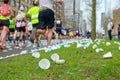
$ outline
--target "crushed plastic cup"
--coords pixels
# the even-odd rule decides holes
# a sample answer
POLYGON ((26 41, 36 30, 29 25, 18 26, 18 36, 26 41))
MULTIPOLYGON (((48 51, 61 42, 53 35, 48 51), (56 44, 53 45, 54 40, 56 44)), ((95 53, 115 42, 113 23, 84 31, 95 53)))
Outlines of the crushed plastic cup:
POLYGON ((29 52, 27 50, 23 50, 23 52, 22 50, 20 54, 27 54, 29 52))
POLYGON ((79 43, 77 43, 77 48, 83 47, 83 45, 79 43))
POLYGON ((31 50, 32 54, 33 52, 37 52, 39 50, 37 49, 33 49, 31 50))
POLYGON ((49 60, 44 58, 45 59, 40 60, 38 64, 41 69, 46 70, 50 68, 50 61, 49 60))
POLYGON ((100 42, 95 43, 98 45, 100 45, 100 42))
POLYGON ((13 50, 13 48, 8 48, 8 50, 13 50))
POLYGON ((6 48, 11 48, 11 46, 6 46, 6 48))
POLYGON ((65 44, 64 47, 67 48, 71 46, 69 44, 65 44))
POLYGON ((0 59, 3 59, 3 57, 0 57, 0 59))
POLYGON ((57 48, 57 46, 53 45, 52 48, 52 50, 56 50, 57 48))
POLYGON ((112 44, 110 42, 106 42, 106 46, 110 46, 112 44))
POLYGON ((93 49, 97 48, 97 45, 95 43, 92 47, 93 49))
POLYGON ((116 44, 120 46, 120 42, 114 41, 114 44, 116 44))
POLYGON ((100 51, 104 51, 101 47, 100 50, 100 51))
POLYGON ((38 58, 40 57, 40 53, 38 52, 33 52, 32 55, 33 57, 38 58))
POLYGON ((48 51, 52 51, 53 50, 51 45, 50 47, 49 45, 48 50, 48 51))
POLYGON ((21 54, 14 54, 14 56, 19 56, 21 54))
POLYGON ((109 52, 105 54, 104 53, 103 58, 112 58, 112 54, 113 53, 109 52))
POLYGON ((96 52, 100 52, 100 51, 97 47, 96 52))
POLYGON ((82 48, 87 49, 87 47, 85 46, 82 48))
POLYGON ((51 55, 51 59, 54 61, 59 60, 59 55, 56 53, 55 53, 51 55))
POLYGON ((9 58, 11 56, 5 56, 7 57, 3 57, 5 58, 9 58))
POLYGON ((57 49, 61 48, 61 45, 57 45, 57 47, 56 45, 57 49))
POLYGON ((119 42, 115 41, 114 40, 114 44, 117 44, 119 42))
POLYGON ((120 47, 119 45, 119 49, 120 51, 120 47))
POLYGON ((62 60, 56 60, 57 65, 58 64, 62 64, 65 63, 65 60, 61 59, 62 60))
POLYGON ((96 51, 96 52, 100 52, 105 51, 101 48, 97 48, 96 51))
POLYGON ((50 50, 46 47, 45 46, 44 50, 46 53, 50 50))
POLYGON ((11 54, 10 57, 14 57, 15 55, 16 54, 11 54))

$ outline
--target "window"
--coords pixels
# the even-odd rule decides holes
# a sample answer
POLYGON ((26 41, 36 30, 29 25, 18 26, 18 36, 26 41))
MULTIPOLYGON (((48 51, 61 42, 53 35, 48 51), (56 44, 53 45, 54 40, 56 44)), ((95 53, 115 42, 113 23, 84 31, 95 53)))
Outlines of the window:
POLYGON ((28 3, 28 0, 25 0, 26 3, 28 3))

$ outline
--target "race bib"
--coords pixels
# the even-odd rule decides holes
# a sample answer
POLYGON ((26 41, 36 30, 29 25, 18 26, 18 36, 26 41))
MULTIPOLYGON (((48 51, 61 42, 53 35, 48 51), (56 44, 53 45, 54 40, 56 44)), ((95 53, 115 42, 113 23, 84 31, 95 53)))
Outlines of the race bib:
POLYGON ((21 22, 17 22, 16 25, 16 27, 22 27, 22 23, 21 22))
POLYGON ((34 14, 36 15, 32 15, 32 19, 37 19, 38 18, 38 14, 34 14))
POLYGON ((57 21, 57 24, 60 24, 61 21, 57 21))
POLYGON ((23 26, 27 25, 26 24, 23 20, 22 25, 23 26))

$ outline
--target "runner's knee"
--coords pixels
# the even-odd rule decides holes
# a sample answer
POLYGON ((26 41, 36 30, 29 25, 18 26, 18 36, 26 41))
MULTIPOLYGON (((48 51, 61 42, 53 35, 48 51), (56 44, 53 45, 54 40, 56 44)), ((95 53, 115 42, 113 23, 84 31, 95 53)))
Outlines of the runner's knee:
POLYGON ((8 31, 8 27, 3 27, 3 31, 8 31))

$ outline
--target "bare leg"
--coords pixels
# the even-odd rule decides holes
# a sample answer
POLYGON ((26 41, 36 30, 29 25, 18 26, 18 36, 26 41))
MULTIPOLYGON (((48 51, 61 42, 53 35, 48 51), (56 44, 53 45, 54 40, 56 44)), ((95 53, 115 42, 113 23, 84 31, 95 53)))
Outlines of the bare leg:
POLYGON ((45 34, 46 30, 44 30, 38 29, 37 32, 39 34, 45 34))
POLYGON ((15 30, 13 37, 14 41, 16 39, 17 31, 15 30))
POLYGON ((6 40, 6 35, 9 30, 8 27, 4 26, 3 29, 2 33, 1 34, 1 43, 5 42, 6 41, 5 38, 6 40))
POLYGON ((39 40, 41 39, 41 35, 45 34, 46 30, 37 29, 39 30, 37 30, 36 43, 39 44, 39 40))
POLYGON ((1 34, 1 44, 0 42, 1 48, 5 48, 6 45, 4 43, 6 40, 6 35, 9 30, 7 26, 3 26, 3 30, 1 34))
POLYGON ((48 29, 48 35, 47 46, 50 46, 51 41, 52 37, 53 29, 48 29))

